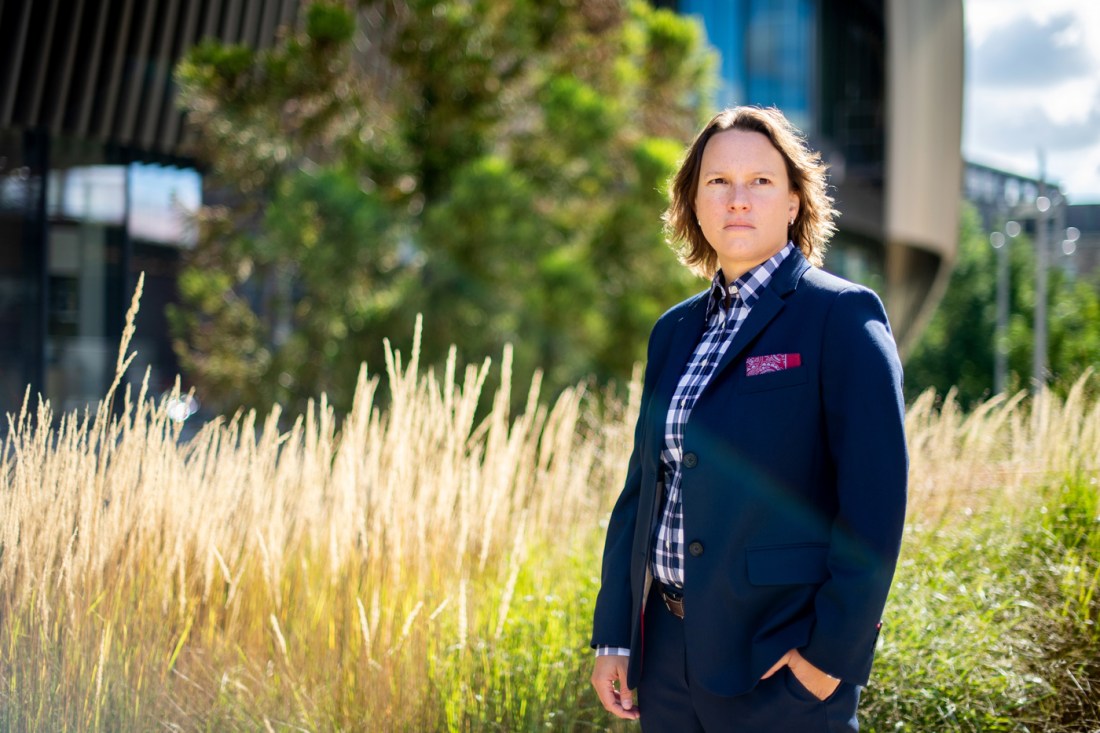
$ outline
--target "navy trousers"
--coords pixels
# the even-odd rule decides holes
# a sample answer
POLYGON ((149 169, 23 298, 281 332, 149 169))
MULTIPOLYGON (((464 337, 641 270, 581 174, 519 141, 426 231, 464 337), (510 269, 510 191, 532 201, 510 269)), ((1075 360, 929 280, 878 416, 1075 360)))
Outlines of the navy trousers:
POLYGON ((658 591, 649 596, 645 613, 643 670, 637 693, 642 733, 858 733, 856 714, 860 691, 858 686, 843 682, 829 699, 821 701, 808 691, 786 667, 742 695, 730 697, 714 695, 695 685, 686 663, 684 625, 691 619, 679 619, 666 609, 658 591))

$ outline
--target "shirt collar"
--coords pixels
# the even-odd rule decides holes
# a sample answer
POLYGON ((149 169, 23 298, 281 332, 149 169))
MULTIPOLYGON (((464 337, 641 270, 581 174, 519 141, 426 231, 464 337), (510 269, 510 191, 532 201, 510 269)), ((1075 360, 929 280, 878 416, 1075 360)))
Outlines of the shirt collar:
POLYGON ((728 286, 725 285, 723 273, 720 267, 712 279, 706 314, 707 323, 718 312, 728 313, 734 301, 740 299, 744 307, 751 308, 759 298, 764 289, 770 284, 773 275, 780 265, 794 250, 793 242, 789 241, 781 250, 764 262, 752 268, 728 286))

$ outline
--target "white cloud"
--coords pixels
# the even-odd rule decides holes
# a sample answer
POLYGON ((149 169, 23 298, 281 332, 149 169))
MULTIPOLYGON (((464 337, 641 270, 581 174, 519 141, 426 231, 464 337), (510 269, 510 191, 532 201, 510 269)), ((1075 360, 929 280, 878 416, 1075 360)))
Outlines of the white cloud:
POLYGON ((1088 106, 1080 105, 1086 114, 1067 117, 1054 114, 1056 107, 1050 104, 1041 104, 1024 97, 1018 97, 1008 100, 991 98, 990 94, 974 94, 967 105, 969 141, 972 146, 980 148, 1009 149, 1022 146, 1039 147, 1049 150, 1077 150, 1100 144, 1100 95, 1088 106))
POLYGON ((1040 149, 1045 156, 1047 178, 1061 183, 1071 200, 1077 203, 1100 202, 1100 5, 1098 0, 964 0, 967 62, 963 152, 968 159, 1026 175, 1038 176, 1040 149))
POLYGON ((1018 16, 990 29, 984 40, 971 46, 968 74, 976 84, 1003 87, 1041 87, 1087 76, 1095 68, 1096 63, 1086 44, 1077 16, 1067 11, 1042 21, 1028 15, 1018 16))

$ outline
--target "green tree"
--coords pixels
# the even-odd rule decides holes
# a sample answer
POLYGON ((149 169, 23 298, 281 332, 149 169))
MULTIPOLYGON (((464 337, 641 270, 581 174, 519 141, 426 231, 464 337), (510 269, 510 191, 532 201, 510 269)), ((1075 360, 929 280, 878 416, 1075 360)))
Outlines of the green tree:
POLYGON ((191 51, 177 69, 181 97, 212 175, 199 244, 180 279, 182 303, 172 316, 183 368, 219 407, 297 405, 324 390, 336 406, 347 407, 359 362, 381 369, 383 337, 409 338, 416 313, 424 313, 423 360, 436 364, 456 342, 465 358, 476 362, 513 342, 517 375, 544 369, 551 390, 590 376, 623 377, 644 353, 646 331, 660 312, 701 285, 679 267, 663 242, 660 221, 666 180, 705 112, 713 65, 698 23, 642 3, 610 0, 452 0, 364 0, 356 5, 320 0, 307 6, 302 27, 265 52, 207 42, 191 51))
MULTIPOLYGON (((931 386, 942 394, 955 387, 964 406, 989 397, 993 391, 996 306, 997 255, 973 207, 965 206, 960 220, 959 253, 946 293, 906 363, 906 393, 909 400, 931 386)), ((1097 284, 1074 277, 1057 261, 1048 269, 1048 358, 1053 388, 1062 392, 1090 366, 1100 365, 1100 299, 1097 284)), ((1027 387, 1031 381, 1034 340, 1033 322, 1035 306, 1035 249, 1027 235, 1008 240, 1009 272, 1009 319, 1007 333, 1008 392, 1027 387)))

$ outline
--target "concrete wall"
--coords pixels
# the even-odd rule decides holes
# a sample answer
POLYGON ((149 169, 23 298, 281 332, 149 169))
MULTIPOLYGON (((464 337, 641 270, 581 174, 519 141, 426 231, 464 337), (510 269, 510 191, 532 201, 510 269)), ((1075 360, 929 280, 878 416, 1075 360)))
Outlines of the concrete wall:
POLYGON ((887 0, 888 63, 887 99, 890 120, 887 128, 885 230, 888 308, 904 354, 942 294, 957 252, 957 233, 962 174, 961 142, 963 103, 964 49, 963 7, 960 0, 887 0))

